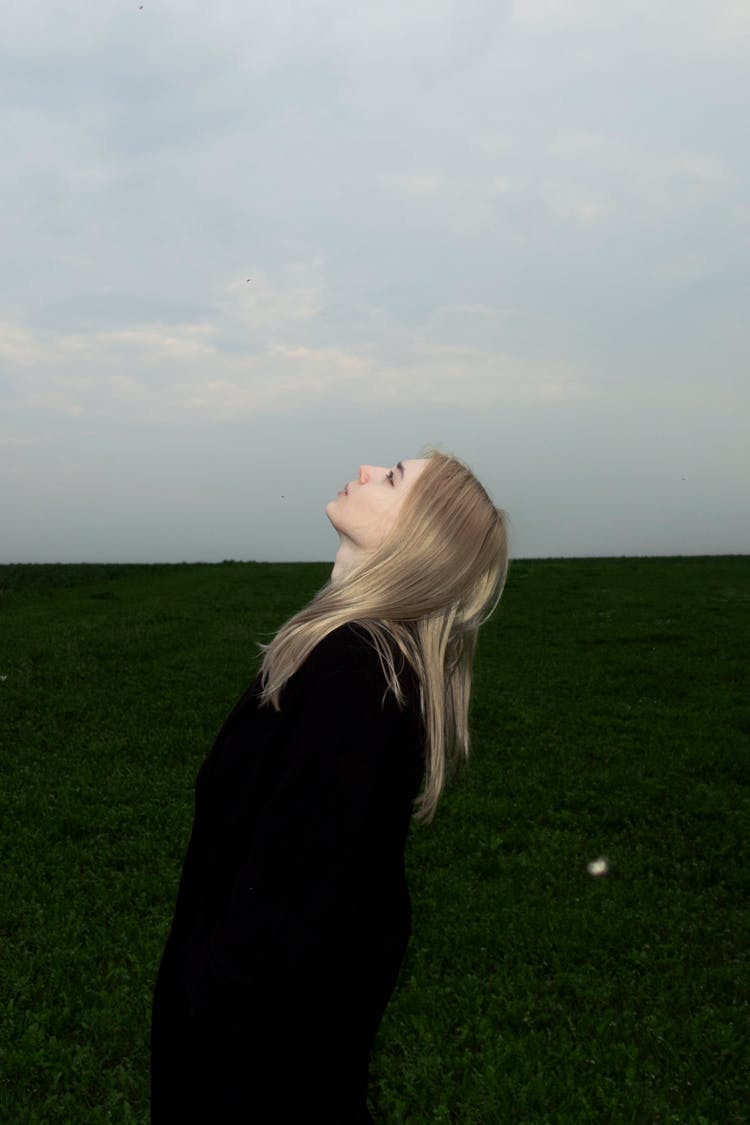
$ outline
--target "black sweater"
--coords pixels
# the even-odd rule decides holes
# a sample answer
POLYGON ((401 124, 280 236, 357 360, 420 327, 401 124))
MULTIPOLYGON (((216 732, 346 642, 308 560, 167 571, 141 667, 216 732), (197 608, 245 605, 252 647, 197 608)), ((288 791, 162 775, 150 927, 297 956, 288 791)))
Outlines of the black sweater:
POLYGON ((366 1094, 369 1050, 398 975, 410 933, 410 901, 404 871, 404 851, 413 804, 424 771, 423 746, 415 681, 404 672, 407 706, 401 710, 387 687, 377 655, 356 625, 336 629, 318 645, 283 690, 280 712, 258 705, 259 679, 250 686, 227 720, 196 779, 194 823, 181 878, 173 922, 155 986, 152 1031, 152 1122, 346 1123, 367 1122, 366 1094))

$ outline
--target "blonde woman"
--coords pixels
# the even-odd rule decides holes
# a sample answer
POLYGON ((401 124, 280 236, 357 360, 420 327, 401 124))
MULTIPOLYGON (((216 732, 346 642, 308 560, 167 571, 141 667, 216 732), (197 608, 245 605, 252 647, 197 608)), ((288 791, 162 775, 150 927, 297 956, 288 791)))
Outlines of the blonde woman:
POLYGON ((325 509, 341 540, 330 582, 265 645, 261 673, 234 708, 197 776, 194 825, 184 864, 172 926, 155 987, 152 1032, 152 1122, 354 1125, 372 1121, 367 1106, 369 1050, 398 976, 410 933, 410 900, 404 872, 404 851, 410 820, 431 821, 452 763, 469 754, 468 708, 477 629, 498 604, 507 570, 506 519, 471 472, 456 458, 435 452, 388 467, 365 466, 325 509))

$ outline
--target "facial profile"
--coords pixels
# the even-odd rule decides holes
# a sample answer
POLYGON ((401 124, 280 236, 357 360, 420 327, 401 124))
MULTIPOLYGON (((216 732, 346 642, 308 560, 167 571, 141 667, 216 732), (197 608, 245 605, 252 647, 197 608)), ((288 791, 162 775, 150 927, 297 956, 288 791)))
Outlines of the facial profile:
POLYGON ((374 551, 380 546, 395 524, 406 497, 428 463, 428 459, 411 459, 398 462, 393 466, 361 465, 355 478, 347 483, 326 507, 326 514, 341 538, 359 553, 374 551))

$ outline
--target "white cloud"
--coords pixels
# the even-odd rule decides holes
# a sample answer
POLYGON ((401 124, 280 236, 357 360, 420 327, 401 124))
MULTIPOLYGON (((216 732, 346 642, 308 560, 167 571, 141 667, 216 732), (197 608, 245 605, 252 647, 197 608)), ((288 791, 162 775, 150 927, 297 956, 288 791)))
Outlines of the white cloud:
POLYGON ((746 0, 661 0, 655 4, 648 0, 512 0, 509 16, 509 26, 523 33, 542 34, 572 31, 577 35, 610 32, 616 25, 637 29, 644 37, 647 33, 649 46, 669 47, 705 53, 714 50, 737 51, 750 38, 750 6, 746 0))
POLYGON ((518 187, 517 181, 512 177, 500 175, 496 175, 489 180, 488 191, 490 195, 503 195, 513 190, 518 187))
POLYGON ((744 0, 713 0, 711 6, 719 33, 723 35, 750 35, 750 9, 744 0))
POLYGON ((382 173, 379 179, 385 190, 396 195, 400 195, 422 199, 433 198, 445 189, 445 180, 439 176, 427 173, 382 173))
POLYGON ((607 24, 614 22, 626 15, 648 7, 645 0, 575 0, 513 0, 510 13, 510 24, 522 31, 546 31, 562 28, 607 24))
POLYGON ((322 277, 307 278, 309 284, 293 285, 287 288, 276 287, 265 280, 261 271, 255 271, 252 277, 231 282, 225 287, 224 294, 217 303, 222 316, 228 320, 242 323, 250 333, 258 333, 261 339, 271 336, 278 331, 285 331, 290 326, 312 321, 319 316, 323 308, 325 298, 322 277))
POLYGON ((540 188, 541 198, 557 216, 576 225, 584 227, 597 226, 608 214, 609 208, 603 200, 595 197, 581 189, 568 184, 557 182, 546 182, 540 188))
POLYGON ((0 434, 0 446, 26 446, 34 444, 34 439, 28 436, 22 435, 18 435, 0 434))
POLYGON ((629 198, 643 210, 658 210, 677 207, 687 210, 719 202, 732 186, 733 174, 728 161, 709 152, 688 151, 675 144, 668 147, 639 145, 613 134, 574 133, 559 135, 551 144, 551 155, 586 181, 606 184, 616 197, 629 198))
POLYGON ((45 359, 47 352, 43 339, 31 329, 22 325, 7 321, 0 324, 0 361, 13 366, 28 367, 39 363, 45 359))
MULTIPOLYGON (((568 361, 535 361, 478 347, 441 345, 418 339, 395 360, 383 358, 375 341, 349 348, 321 347, 292 342, 267 344, 258 351, 224 350, 217 342, 222 330, 210 325, 154 325, 129 330, 38 337, 28 332, 8 332, 9 338, 24 338, 24 373, 16 388, 19 400, 30 406, 76 416, 84 414, 99 418, 127 413, 135 420, 175 419, 196 414, 215 419, 232 419, 295 409, 306 403, 397 405, 432 403, 485 406, 500 402, 558 399, 586 393, 585 381, 568 361)), ((487 309, 467 310, 473 316, 486 316, 487 309)), ((297 307, 292 299, 289 307, 292 317, 297 307)))

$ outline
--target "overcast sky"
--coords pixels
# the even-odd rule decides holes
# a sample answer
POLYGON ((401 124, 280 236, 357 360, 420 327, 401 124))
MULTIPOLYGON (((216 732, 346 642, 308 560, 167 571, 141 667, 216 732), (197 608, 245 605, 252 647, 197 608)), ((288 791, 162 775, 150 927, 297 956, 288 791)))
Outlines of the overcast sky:
POLYGON ((389 465, 430 443, 466 459, 511 518, 515 557, 743 553, 750 551, 750 2, 739 0, 205 0, 37 0, 5 9, 0 43, 2 224, 0 336, 0 561, 332 560, 338 541, 324 514, 325 504, 364 462, 389 465))

